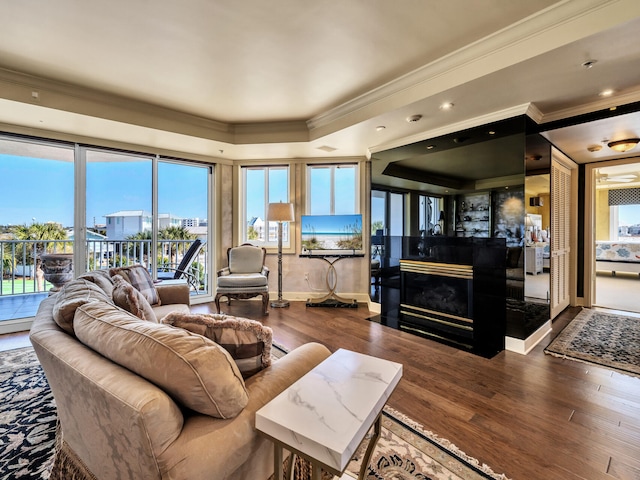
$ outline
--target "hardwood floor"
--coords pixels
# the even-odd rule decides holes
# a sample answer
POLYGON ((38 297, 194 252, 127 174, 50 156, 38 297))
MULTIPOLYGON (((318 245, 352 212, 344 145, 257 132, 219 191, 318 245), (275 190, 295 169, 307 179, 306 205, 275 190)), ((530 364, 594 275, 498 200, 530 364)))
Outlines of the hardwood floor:
MULTIPOLYGON (((487 359, 366 320, 371 315, 365 307, 354 309, 306 308, 304 302, 292 302, 291 308, 270 309, 270 316, 259 317, 259 303, 237 301, 222 308, 228 314, 260 319, 274 330, 274 341, 290 350, 311 340, 323 343, 331 350, 345 348, 402 363, 404 367, 403 378, 388 404, 406 414, 440 436, 448 439, 464 451, 514 480, 640 479, 640 380, 604 369, 545 355, 543 349, 551 339, 547 338, 527 356, 506 351, 487 359)), ((553 324, 554 336, 576 315, 580 308, 571 308, 562 313, 553 324)), ((193 312, 215 312, 214 304, 192 306, 193 312)), ((9 338, 0 338, 0 350, 9 338)))

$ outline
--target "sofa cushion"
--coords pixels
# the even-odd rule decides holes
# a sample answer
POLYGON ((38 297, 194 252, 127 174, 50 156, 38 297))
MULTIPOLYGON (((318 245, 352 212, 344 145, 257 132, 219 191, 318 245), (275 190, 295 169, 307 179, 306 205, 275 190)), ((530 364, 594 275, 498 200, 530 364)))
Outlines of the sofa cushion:
POLYGON ((248 378, 264 368, 271 366, 272 329, 263 325, 259 321, 243 318, 227 316, 223 314, 187 314, 176 312, 172 312, 163 319, 163 323, 174 325, 204 336, 212 340, 227 350, 235 361, 244 378, 248 378))
POLYGON ((205 337, 167 325, 144 321, 115 306, 100 301, 79 306, 74 321, 76 336, 81 342, 112 361, 132 371, 163 389, 179 403, 197 412, 219 418, 230 418, 236 416, 247 404, 248 396, 242 377, 235 363, 226 350, 205 337))
POLYGON ((74 316, 78 307, 90 302, 103 302, 112 303, 112 297, 108 295, 97 285, 93 282, 85 278, 79 277, 64 285, 59 292, 55 294, 55 303, 53 307, 53 318, 60 328, 74 336, 74 316))
POLYGON ((102 289, 107 295, 111 297, 113 292, 113 282, 108 270, 93 270, 79 275, 79 278, 85 279, 94 283, 102 289))
POLYGON ((147 300, 152 305, 160 304, 160 299, 151 275, 145 267, 141 265, 133 265, 126 267, 117 267, 111 268, 109 272, 111 276, 120 275, 128 282, 134 286, 147 300))
POLYGON ((115 305, 126 310, 142 320, 157 322, 156 316, 149 303, 141 293, 129 283, 125 281, 121 275, 116 275, 113 277, 114 285, 112 297, 115 305))
POLYGON ((268 279, 266 276, 259 273, 246 273, 244 274, 233 274, 220 276, 217 280, 218 284, 218 287, 227 288, 238 288, 253 287, 268 286, 268 279))

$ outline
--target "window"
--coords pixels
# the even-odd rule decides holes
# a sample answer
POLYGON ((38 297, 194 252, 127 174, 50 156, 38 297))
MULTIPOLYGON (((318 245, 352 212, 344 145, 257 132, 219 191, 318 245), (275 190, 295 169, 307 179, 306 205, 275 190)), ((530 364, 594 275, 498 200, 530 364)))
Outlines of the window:
MULTIPOLYGON (((289 166, 262 166, 260 167, 242 167, 242 180, 243 202, 242 212, 243 224, 242 238, 243 242, 265 245, 275 245, 277 241, 277 222, 267 222, 267 212, 268 204, 280 202, 289 203, 289 166)), ((283 246, 289 247, 289 222, 284 222, 283 227, 283 246)))
POLYGON ((358 210, 357 164, 340 164, 338 165, 309 165, 307 171, 307 214, 314 215, 355 214, 358 210))

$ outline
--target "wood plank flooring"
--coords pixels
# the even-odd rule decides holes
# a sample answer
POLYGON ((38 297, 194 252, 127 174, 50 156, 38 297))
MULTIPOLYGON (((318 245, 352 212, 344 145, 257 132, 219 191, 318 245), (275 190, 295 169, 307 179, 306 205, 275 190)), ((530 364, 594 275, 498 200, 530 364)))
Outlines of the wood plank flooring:
MULTIPOLYGON (((307 308, 303 302, 293 302, 289 308, 270 309, 270 316, 260 317, 258 302, 236 301, 229 306, 223 304, 223 311, 231 315, 260 319, 274 330, 274 341, 290 350, 311 340, 323 343, 332 351, 344 348, 403 363, 404 377, 388 403, 438 435, 451 441, 464 451, 514 480, 550 480, 601 479, 640 480, 640 380, 601 368, 545 355, 542 351, 552 338, 546 339, 527 356, 504 351, 490 360, 369 321, 370 313, 365 306, 355 309, 307 308)), ((580 308, 569 308, 553 324, 554 336, 577 314, 580 308)), ((193 312, 216 312, 213 303, 192 306, 193 312)), ((5 342, 15 341, 16 336, 0 336, 0 350, 5 342)))

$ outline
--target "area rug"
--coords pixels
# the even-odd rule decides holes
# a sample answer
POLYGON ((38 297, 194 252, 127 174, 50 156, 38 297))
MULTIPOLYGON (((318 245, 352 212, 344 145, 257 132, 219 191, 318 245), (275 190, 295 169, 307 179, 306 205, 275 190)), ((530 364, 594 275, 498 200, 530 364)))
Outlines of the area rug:
POLYGON ((640 318, 611 313, 590 309, 583 309, 562 331, 545 350, 546 354, 606 367, 636 377, 640 377, 640 318))
POLYGON ((31 346, 0 353, 0 480, 19 479, 48 479, 50 466, 52 465, 55 440, 56 410, 54 399, 34 351, 31 346))
MULTIPOLYGON (((25 480, 41 480, 49 478, 49 470, 53 460, 56 419, 55 403, 43 372, 31 347, 0 352, 0 480, 18 479, 25 480)), ((371 480, 393 479, 398 480, 473 480, 484 479, 507 480, 504 475, 494 473, 491 468, 466 455, 450 442, 431 433, 405 415, 387 407, 383 413, 382 434, 373 453, 366 479, 371 480)), ((356 478, 360 467, 358 459, 363 455, 363 445, 348 467, 346 475, 356 478)), ((287 352, 276 346, 273 356, 280 357, 287 352)))

